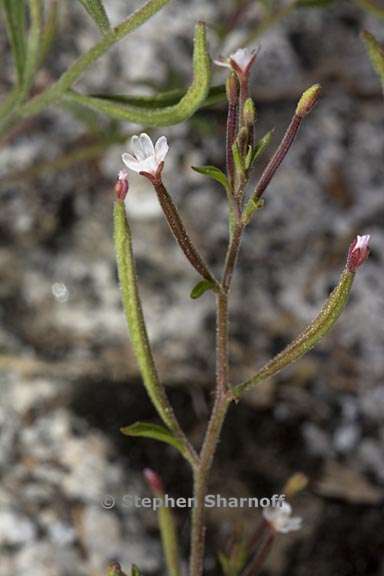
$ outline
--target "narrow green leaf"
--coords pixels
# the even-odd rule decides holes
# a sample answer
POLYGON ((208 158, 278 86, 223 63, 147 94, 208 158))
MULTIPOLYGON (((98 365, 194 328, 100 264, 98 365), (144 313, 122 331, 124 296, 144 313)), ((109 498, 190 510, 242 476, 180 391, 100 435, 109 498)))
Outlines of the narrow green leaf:
POLYGON ((110 23, 105 9, 103 4, 101 0, 79 0, 84 7, 92 18, 100 30, 103 34, 107 32, 111 29, 110 23))
POLYGON ((206 291, 215 289, 215 285, 214 283, 207 280, 200 280, 194 287, 191 292, 190 297, 193 299, 197 299, 201 297, 206 291))
POLYGON ((141 576, 141 572, 139 568, 135 565, 133 564, 131 568, 131 576, 141 576))
POLYGON ((272 129, 263 136, 256 144, 253 150, 253 153, 249 161, 249 166, 246 167, 248 168, 252 168, 252 167, 256 161, 264 152, 269 145, 271 141, 274 130, 275 129, 272 129))
POLYGON ((333 326, 346 306, 353 282, 354 274, 346 268, 341 275, 338 285, 333 291, 317 316, 300 335, 281 352, 268 362, 249 380, 237 386, 233 390, 234 394, 238 397, 252 387, 265 379, 270 377, 279 372, 284 368, 296 361, 315 346, 319 341, 333 326))
POLYGON ((113 118, 143 124, 150 127, 174 125, 188 119, 204 103, 209 91, 210 75, 210 59, 207 50, 206 32, 204 23, 199 22, 195 28, 193 67, 194 74, 192 83, 183 97, 174 105, 148 109, 132 105, 115 103, 108 100, 82 95, 74 92, 67 92, 64 97, 68 100, 74 101, 104 113, 113 118))
POLYGON ((379 76, 384 92, 384 49, 381 45, 372 34, 367 31, 362 32, 362 37, 366 47, 367 51, 373 67, 375 71, 379 76))
POLYGON ((39 64, 42 64, 45 60, 55 38, 58 26, 59 6, 59 0, 51 0, 48 12, 42 32, 41 37, 40 45, 39 64))
POLYGON ((181 454, 185 455, 185 451, 183 446, 179 439, 168 429, 161 425, 150 423, 152 422, 137 422, 131 425, 120 429, 123 434, 127 436, 150 438, 166 443, 173 446, 181 452, 181 454))
POLYGON ((223 186, 225 190, 229 190, 229 184, 228 180, 226 176, 220 169, 216 167, 211 165, 196 167, 192 166, 192 169, 196 172, 207 176, 213 179, 218 182, 223 186))
POLYGON ((67 92, 83 73, 88 68, 102 56, 115 44, 143 24, 163 7, 171 1, 169 0, 149 0, 146 4, 134 12, 122 23, 105 34, 97 44, 86 53, 78 58, 51 87, 22 106, 19 112, 19 117, 29 117, 38 113, 49 105, 61 99, 62 95, 67 92))
POLYGON ((33 83, 35 74, 39 64, 42 33, 42 25, 43 5, 42 0, 28 0, 31 24, 27 42, 27 50, 22 84, 20 96, 20 101, 26 97, 33 83))
POLYGON ((240 175, 244 175, 245 169, 244 160, 241 155, 238 144, 235 142, 232 147, 232 151, 236 172, 240 175))
POLYGON ((25 18, 25 0, 3 0, 2 2, 6 18, 6 28, 13 55, 19 85, 21 83, 24 71, 26 52, 26 41, 25 18))
MULTIPOLYGON (((121 104, 127 104, 143 108, 159 108, 173 105, 178 103, 180 99, 184 97, 186 93, 186 89, 175 89, 165 92, 159 92, 152 96, 129 95, 115 94, 96 94, 90 95, 93 97, 121 104)), ((226 97, 225 88, 224 84, 210 87, 210 88, 206 98, 201 106, 203 108, 225 101, 226 97)))

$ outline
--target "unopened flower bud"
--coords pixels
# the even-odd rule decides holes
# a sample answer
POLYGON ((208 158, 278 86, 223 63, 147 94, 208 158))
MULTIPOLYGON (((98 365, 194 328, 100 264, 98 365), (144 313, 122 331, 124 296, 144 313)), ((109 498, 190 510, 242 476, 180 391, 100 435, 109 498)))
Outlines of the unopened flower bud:
POLYGON ((245 126, 250 127, 248 128, 253 128, 256 118, 256 111, 254 103, 252 99, 253 98, 249 98, 245 101, 243 111, 243 119, 245 126))
POLYGON ((159 475, 153 470, 149 468, 144 468, 143 473, 144 477, 149 487, 154 494, 164 494, 164 488, 163 483, 159 475))
POLYGON ((319 84, 315 84, 306 90, 302 95, 298 103, 296 110, 296 115, 302 118, 309 114, 317 102, 320 92, 321 88, 319 84))
POLYGON ((238 81, 236 75, 233 73, 227 78, 226 83, 226 92, 227 98, 229 105, 236 105, 238 100, 238 81))
POLYGON ((128 177, 128 173, 124 170, 123 170, 119 172, 118 178, 115 185, 115 191, 117 199, 123 202, 127 194, 129 188, 128 177))
POLYGON ((358 235, 351 244, 349 248, 347 259, 347 267, 350 272, 354 273, 359 266, 366 260, 369 254, 369 245, 370 236, 366 235, 360 236, 358 235))

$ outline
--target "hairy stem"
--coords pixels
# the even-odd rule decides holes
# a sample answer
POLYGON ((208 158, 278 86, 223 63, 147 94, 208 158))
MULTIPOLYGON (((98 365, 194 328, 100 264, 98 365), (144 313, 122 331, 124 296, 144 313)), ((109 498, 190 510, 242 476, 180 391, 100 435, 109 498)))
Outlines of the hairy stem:
POLYGON ((205 545, 205 498, 207 490, 208 480, 209 474, 220 434, 230 401, 230 398, 218 392, 216 396, 215 402, 203 445, 200 455, 200 464, 195 468, 194 481, 194 507, 192 515, 191 545, 190 568, 190 576, 201 576, 203 573, 203 569, 205 545))

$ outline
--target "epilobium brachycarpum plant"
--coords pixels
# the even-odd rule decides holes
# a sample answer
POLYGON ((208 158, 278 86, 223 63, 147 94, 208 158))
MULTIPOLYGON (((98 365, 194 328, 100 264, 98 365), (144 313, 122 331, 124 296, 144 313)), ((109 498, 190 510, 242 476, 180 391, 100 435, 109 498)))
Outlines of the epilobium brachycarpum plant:
MULTIPOLYGON (((216 61, 218 65, 228 68, 228 77, 226 82, 228 106, 226 144, 226 173, 213 166, 197 167, 197 171, 218 181, 225 189, 228 205, 229 238, 227 252, 220 277, 216 277, 191 239, 176 206, 163 181, 168 145, 166 137, 162 135, 154 144, 145 132, 131 139, 131 151, 123 154, 122 159, 127 169, 120 172, 115 188, 116 198, 114 209, 115 246, 123 304, 132 344, 147 392, 162 421, 162 425, 145 422, 137 422, 121 430, 128 436, 143 436, 166 442, 177 448, 193 469, 194 505, 192 512, 190 546, 190 576, 203 575, 206 524, 204 500, 207 493, 209 476, 220 435, 229 407, 239 401, 243 394, 262 381, 275 375, 309 351, 333 326, 346 305, 356 271, 368 256, 369 235, 356 236, 347 252, 345 267, 335 288, 316 317, 293 342, 263 366, 250 378, 243 382, 235 382, 230 372, 229 360, 228 311, 231 286, 242 239, 248 225, 263 205, 263 197, 270 183, 288 152, 303 122, 319 98, 320 86, 316 84, 307 89, 299 100, 291 121, 279 145, 264 169, 256 185, 250 188, 250 177, 255 163, 271 140, 271 131, 259 140, 255 138, 255 107, 249 92, 249 76, 257 55, 256 50, 240 49, 227 59, 216 61), (191 298, 213 296, 216 302, 217 345, 216 350, 216 384, 213 406, 202 445, 198 450, 189 441, 168 400, 165 388, 159 379, 146 329, 137 281, 129 219, 124 202, 129 190, 129 169, 142 175, 154 189, 170 229, 181 250, 200 278, 191 292, 191 298)), ((263 544, 256 554, 245 558, 246 567, 242 564, 243 574, 255 574, 262 564, 277 533, 299 529, 300 519, 291 517, 291 506, 287 503, 277 508, 265 511, 262 525, 263 544)), ((159 517, 166 560, 169 574, 178 575, 180 571, 175 531, 169 511, 159 517)), ((146 479, 153 493, 159 495, 164 492, 160 478, 152 471, 146 471, 146 479)))

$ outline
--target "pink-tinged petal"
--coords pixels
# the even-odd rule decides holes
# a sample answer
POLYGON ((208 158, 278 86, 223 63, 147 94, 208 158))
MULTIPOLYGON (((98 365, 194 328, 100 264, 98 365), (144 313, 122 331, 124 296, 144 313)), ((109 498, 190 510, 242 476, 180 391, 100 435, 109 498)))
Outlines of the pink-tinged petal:
POLYGON ((138 160, 144 160, 145 158, 144 152, 143 152, 140 140, 138 136, 134 135, 131 139, 131 149, 134 155, 137 159, 138 160))
POLYGON ((242 49, 240 48, 232 55, 229 57, 244 71, 249 66, 255 57, 256 53, 256 49, 248 49, 246 48, 242 49))
POLYGON ((217 59, 219 60, 214 60, 214 63, 219 66, 228 68, 232 68, 231 67, 230 63, 226 60, 222 59, 217 59))
POLYGON ((369 254, 369 245, 370 235, 364 235, 362 236, 358 236, 354 239, 349 248, 347 259, 347 267, 350 272, 354 273, 358 267, 362 265, 367 258, 369 254))
POLYGON ((144 156, 144 159, 154 155, 155 153, 154 145, 153 145, 152 141, 149 136, 145 133, 141 133, 139 139, 140 146, 144 156))
POLYGON ((155 145, 155 158, 157 163, 163 162, 168 152, 169 148, 167 141, 167 139, 165 136, 161 136, 157 141, 155 145))
POLYGON ((143 475, 148 484, 150 488, 154 493, 158 493, 160 494, 164 493, 164 488, 163 483, 161 478, 156 472, 149 468, 145 468, 143 471, 143 475))
POLYGON ((119 170, 118 178, 115 185, 115 190, 116 196, 119 201, 124 201, 125 198, 128 192, 129 187, 128 176, 128 172, 125 170, 121 170, 120 172, 119 170))
POLYGON ((139 160, 130 154, 129 153, 125 153, 122 155, 122 159, 124 163, 127 167, 128 168, 138 173, 142 170, 140 168, 142 161, 139 160))

